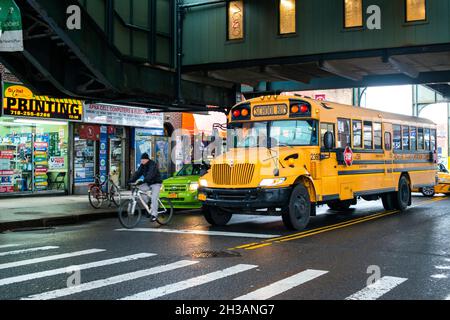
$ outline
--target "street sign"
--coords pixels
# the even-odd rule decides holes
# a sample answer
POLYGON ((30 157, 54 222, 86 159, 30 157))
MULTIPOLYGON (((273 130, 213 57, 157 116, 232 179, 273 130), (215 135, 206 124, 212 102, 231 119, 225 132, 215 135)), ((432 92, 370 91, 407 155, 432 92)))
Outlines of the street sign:
POLYGON ((348 145, 345 149, 344 154, 344 161, 347 166, 351 166, 353 163, 353 152, 349 146, 348 145))
POLYGON ((0 0, 0 52, 16 52, 24 50, 23 43, 23 35, 21 14, 19 8, 13 0, 0 0))

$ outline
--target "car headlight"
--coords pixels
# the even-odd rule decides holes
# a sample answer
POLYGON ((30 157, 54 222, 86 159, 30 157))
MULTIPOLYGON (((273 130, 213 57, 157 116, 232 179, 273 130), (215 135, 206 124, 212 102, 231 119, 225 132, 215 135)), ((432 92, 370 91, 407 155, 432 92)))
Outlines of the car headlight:
POLYGON ((203 179, 200 179, 199 181, 199 185, 202 187, 208 187, 208 183, 207 180, 203 179))
POLYGON ((189 190, 195 192, 193 191, 197 191, 199 187, 199 184, 197 183, 191 183, 189 186, 189 190))
POLYGON ((286 180, 286 178, 277 178, 273 179, 263 179, 260 184, 259 186, 262 187, 271 187, 279 185, 285 182, 286 180))

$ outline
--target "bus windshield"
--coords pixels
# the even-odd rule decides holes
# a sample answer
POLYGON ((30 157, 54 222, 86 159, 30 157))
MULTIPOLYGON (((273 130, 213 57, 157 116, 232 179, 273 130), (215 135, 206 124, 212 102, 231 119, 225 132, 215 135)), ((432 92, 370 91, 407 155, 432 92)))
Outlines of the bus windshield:
POLYGON ((316 120, 281 120, 279 121, 259 122, 237 123, 233 123, 229 125, 229 136, 231 144, 235 148, 249 148, 264 147, 271 148, 281 146, 318 146, 318 124, 316 120))

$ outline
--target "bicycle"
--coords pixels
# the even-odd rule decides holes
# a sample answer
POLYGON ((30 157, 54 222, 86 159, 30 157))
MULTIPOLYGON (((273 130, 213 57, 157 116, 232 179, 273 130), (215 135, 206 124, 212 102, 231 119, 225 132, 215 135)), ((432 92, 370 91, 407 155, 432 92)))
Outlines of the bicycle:
POLYGON ((102 206, 105 201, 109 202, 109 206, 110 208, 113 202, 116 207, 119 207, 121 202, 121 195, 119 187, 115 184, 110 175, 109 175, 107 180, 102 183, 100 177, 100 175, 96 175, 94 178, 95 183, 90 185, 88 193, 89 201, 93 208, 98 209, 102 206), (108 184, 108 188, 107 192, 103 191, 107 182, 108 184))
MULTIPOLYGON (((119 209, 118 216, 119 214, 119 220, 121 224, 124 228, 131 229, 135 227, 140 221, 142 216, 142 208, 145 209, 147 218, 151 218, 151 191, 147 192, 143 192, 138 188, 139 184, 135 183, 130 185, 132 186, 132 194, 131 198, 123 202, 119 209), (145 203, 141 195, 146 195, 150 200, 149 204, 145 203)), ((172 202, 168 199, 163 199, 166 204, 165 206, 161 200, 162 199, 158 199, 159 207, 158 205, 159 210, 157 214, 156 221, 159 225, 167 225, 171 221, 174 211, 172 202)))

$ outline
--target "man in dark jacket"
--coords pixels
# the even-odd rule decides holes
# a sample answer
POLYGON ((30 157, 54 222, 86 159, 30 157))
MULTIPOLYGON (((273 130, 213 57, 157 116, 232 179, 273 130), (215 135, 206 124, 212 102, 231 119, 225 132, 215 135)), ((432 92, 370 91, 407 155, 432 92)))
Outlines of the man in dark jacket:
MULTIPOLYGON (((150 159, 148 154, 144 153, 141 157, 141 164, 138 169, 130 180, 130 184, 135 182, 143 176, 143 183, 139 187, 140 190, 145 193, 151 190, 151 217, 152 215, 151 221, 156 221, 158 213, 158 202, 161 186, 162 188, 162 181, 158 166, 156 162, 150 159)), ((149 200, 149 198, 143 195, 142 197, 146 204, 149 200)))

